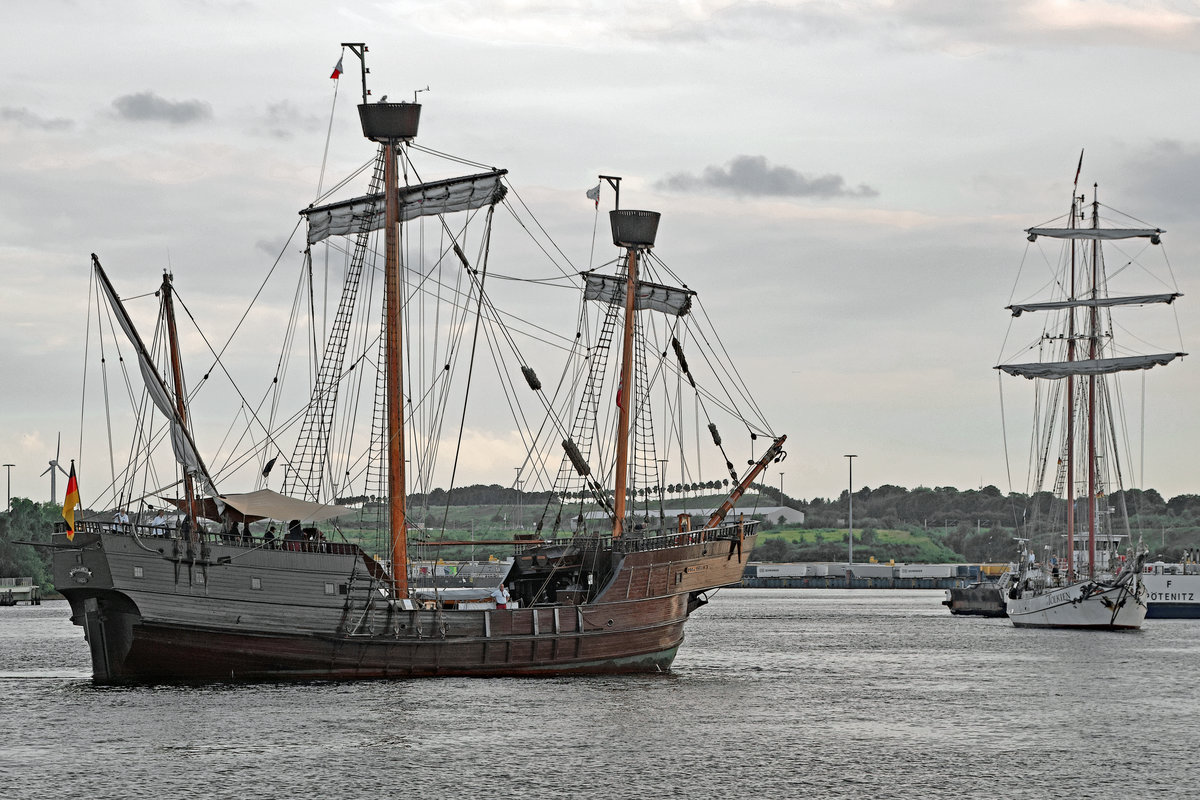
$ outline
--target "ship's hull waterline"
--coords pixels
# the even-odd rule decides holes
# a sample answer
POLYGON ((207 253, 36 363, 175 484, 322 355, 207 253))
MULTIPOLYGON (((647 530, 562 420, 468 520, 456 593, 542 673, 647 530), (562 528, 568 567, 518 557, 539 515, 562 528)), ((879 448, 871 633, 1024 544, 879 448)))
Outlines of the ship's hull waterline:
POLYGON ((367 577, 370 561, 356 546, 340 545, 331 552, 296 552, 213 543, 200 559, 178 540, 107 531, 77 534, 73 544, 55 536, 55 583, 72 605, 72 620, 85 629, 97 682, 193 680, 351 679, 453 675, 500 676, 652 672, 668 670, 684 637, 684 622, 703 601, 702 592, 739 582, 755 534, 722 539, 738 526, 724 526, 720 532, 701 531, 620 544, 604 554, 614 562, 606 581, 589 602, 471 610, 403 607, 388 600, 379 581, 367 577))

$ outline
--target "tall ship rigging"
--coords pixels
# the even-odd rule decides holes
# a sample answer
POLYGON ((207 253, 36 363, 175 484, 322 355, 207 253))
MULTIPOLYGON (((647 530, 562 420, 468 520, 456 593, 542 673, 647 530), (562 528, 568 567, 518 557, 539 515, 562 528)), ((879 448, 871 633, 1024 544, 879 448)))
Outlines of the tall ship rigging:
MULTIPOLYGON (((323 198, 301 211, 307 238, 293 315, 318 295, 313 276, 340 267, 345 274, 333 319, 286 333, 278 363, 261 394, 236 389, 241 432, 227 433, 214 468, 196 408, 202 388, 229 370, 223 348, 211 347, 203 379, 189 386, 177 311, 183 305, 174 275, 163 275, 155 335, 147 342, 95 254, 94 285, 104 304, 96 328, 119 337, 110 347, 132 354, 145 391, 131 394, 134 421, 128 466, 111 468, 112 483, 88 500, 87 486, 102 470, 79 471, 86 505, 111 510, 81 519, 52 539, 54 580, 87 638, 96 681, 353 678, 453 675, 544 675, 659 671, 669 668, 684 639, 684 624, 716 588, 738 583, 755 541, 757 523, 734 512, 738 499, 771 463, 783 460, 785 438, 769 428, 693 293, 655 253, 659 213, 620 208, 620 178, 600 176, 612 191, 609 225, 618 255, 607 267, 559 270, 549 278, 522 279, 492 250, 494 218, 508 210, 532 239, 541 228, 514 195, 506 170, 485 167, 467 176, 422 181, 414 155, 442 155, 415 145, 422 105, 369 98, 364 44, 343 44, 363 62, 363 102, 357 107, 363 135, 378 146, 366 193, 344 199, 323 198), (538 522, 509 540, 456 539, 447 521, 461 463, 487 453, 471 440, 467 419, 507 406, 523 453, 517 480, 542 507, 528 512, 538 522), (565 336, 499 304, 495 285, 516 289, 516 307, 541 286, 580 294, 574 332, 565 336), (436 564, 445 548, 512 547, 482 582, 443 585, 416 562, 436 564), (300 411, 285 414, 284 363, 322 330, 328 335, 305 359, 312 377, 300 411), (665 517, 663 495, 701 486, 725 488, 727 499, 704 517, 665 517), (529 352, 563 356, 552 385, 544 387, 529 352), (382 556, 342 533, 353 525, 381 531, 382 556), (702 447, 726 477, 700 482, 702 447), (704 418, 691 425, 679 420, 689 407, 704 418), (365 422, 346 412, 370 406, 365 422)), ((525 251, 561 253, 543 237, 525 251)))
POLYGON ((1000 364, 998 370, 1036 382, 1034 435, 1030 445, 1030 505, 1024 522, 1019 570, 1007 592, 1006 612, 1015 626, 1108 629, 1139 628, 1147 613, 1147 597, 1141 574, 1147 550, 1130 526, 1130 493, 1125 486, 1133 466, 1119 376, 1167 365, 1186 354, 1180 351, 1137 354, 1121 349, 1113 316, 1141 306, 1159 310, 1182 296, 1176 291, 1122 291, 1125 283, 1144 281, 1155 274, 1142 265, 1161 252, 1163 230, 1117 214, 1100 203, 1097 187, 1090 201, 1075 187, 1065 224, 1045 224, 1025 231, 1031 244, 1045 238, 1062 245, 1049 282, 1053 297, 1008 306, 1014 318, 1029 314, 1046 320, 1042 331, 1028 349, 1041 355, 1037 361, 1000 364))

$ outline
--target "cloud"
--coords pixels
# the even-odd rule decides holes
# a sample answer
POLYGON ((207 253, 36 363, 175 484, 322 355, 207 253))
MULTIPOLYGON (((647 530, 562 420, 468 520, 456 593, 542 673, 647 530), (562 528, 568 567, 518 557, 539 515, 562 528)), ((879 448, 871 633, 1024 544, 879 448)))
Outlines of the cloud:
POLYGON ((878 191, 864 183, 852 188, 841 175, 831 174, 809 177, 790 167, 770 165, 764 156, 739 155, 723 167, 707 166, 700 175, 681 173, 671 174, 657 182, 656 187, 662 190, 688 192, 714 190, 754 196, 831 198, 836 197, 865 198, 878 196, 878 191))
POLYGON ((49 131, 68 130, 73 127, 73 121, 63 118, 55 118, 47 119, 39 116, 25 108, 0 107, 0 121, 17 123, 22 126, 49 131))
POLYGON ((287 99, 281 102, 268 104, 265 116, 262 122, 261 132, 272 137, 282 139, 290 139, 297 131, 304 132, 313 132, 321 129, 321 119, 315 115, 304 113, 287 99))
POLYGON ((112 102, 121 118, 133 121, 163 121, 177 125, 203 121, 212 118, 212 110, 209 104, 200 100, 170 101, 149 91, 119 97, 112 102))
MULTIPOLYGON (((1129 150, 1125 163, 1121 165, 1122 180, 1132 191, 1137 192, 1140 207, 1162 208, 1163 212, 1169 215, 1162 224, 1176 225, 1186 220, 1190 227, 1193 215, 1190 211, 1195 197, 1195 187, 1200 180, 1200 144, 1178 140, 1162 139, 1151 142, 1141 143, 1129 150)), ((1084 172, 1088 172, 1089 165, 1085 159, 1084 172)), ((1099 179, 1103 189, 1106 181, 1099 179)))

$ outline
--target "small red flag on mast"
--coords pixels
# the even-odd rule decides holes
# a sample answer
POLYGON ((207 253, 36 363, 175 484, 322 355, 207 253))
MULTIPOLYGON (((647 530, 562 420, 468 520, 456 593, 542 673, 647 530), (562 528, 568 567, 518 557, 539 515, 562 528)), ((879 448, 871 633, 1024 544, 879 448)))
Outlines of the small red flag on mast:
POLYGON ((331 75, 331 79, 336 80, 339 78, 343 71, 343 64, 342 57, 339 57, 339 60, 336 65, 331 75))

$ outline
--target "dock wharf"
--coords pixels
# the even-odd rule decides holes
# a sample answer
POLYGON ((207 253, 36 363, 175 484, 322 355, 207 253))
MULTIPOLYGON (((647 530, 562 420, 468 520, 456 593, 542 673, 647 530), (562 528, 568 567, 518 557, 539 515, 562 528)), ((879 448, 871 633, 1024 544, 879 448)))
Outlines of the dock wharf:
POLYGON ((36 585, 32 577, 18 577, 16 578, 0 578, 0 606, 14 606, 22 602, 32 605, 40 605, 42 600, 40 586, 36 585))

